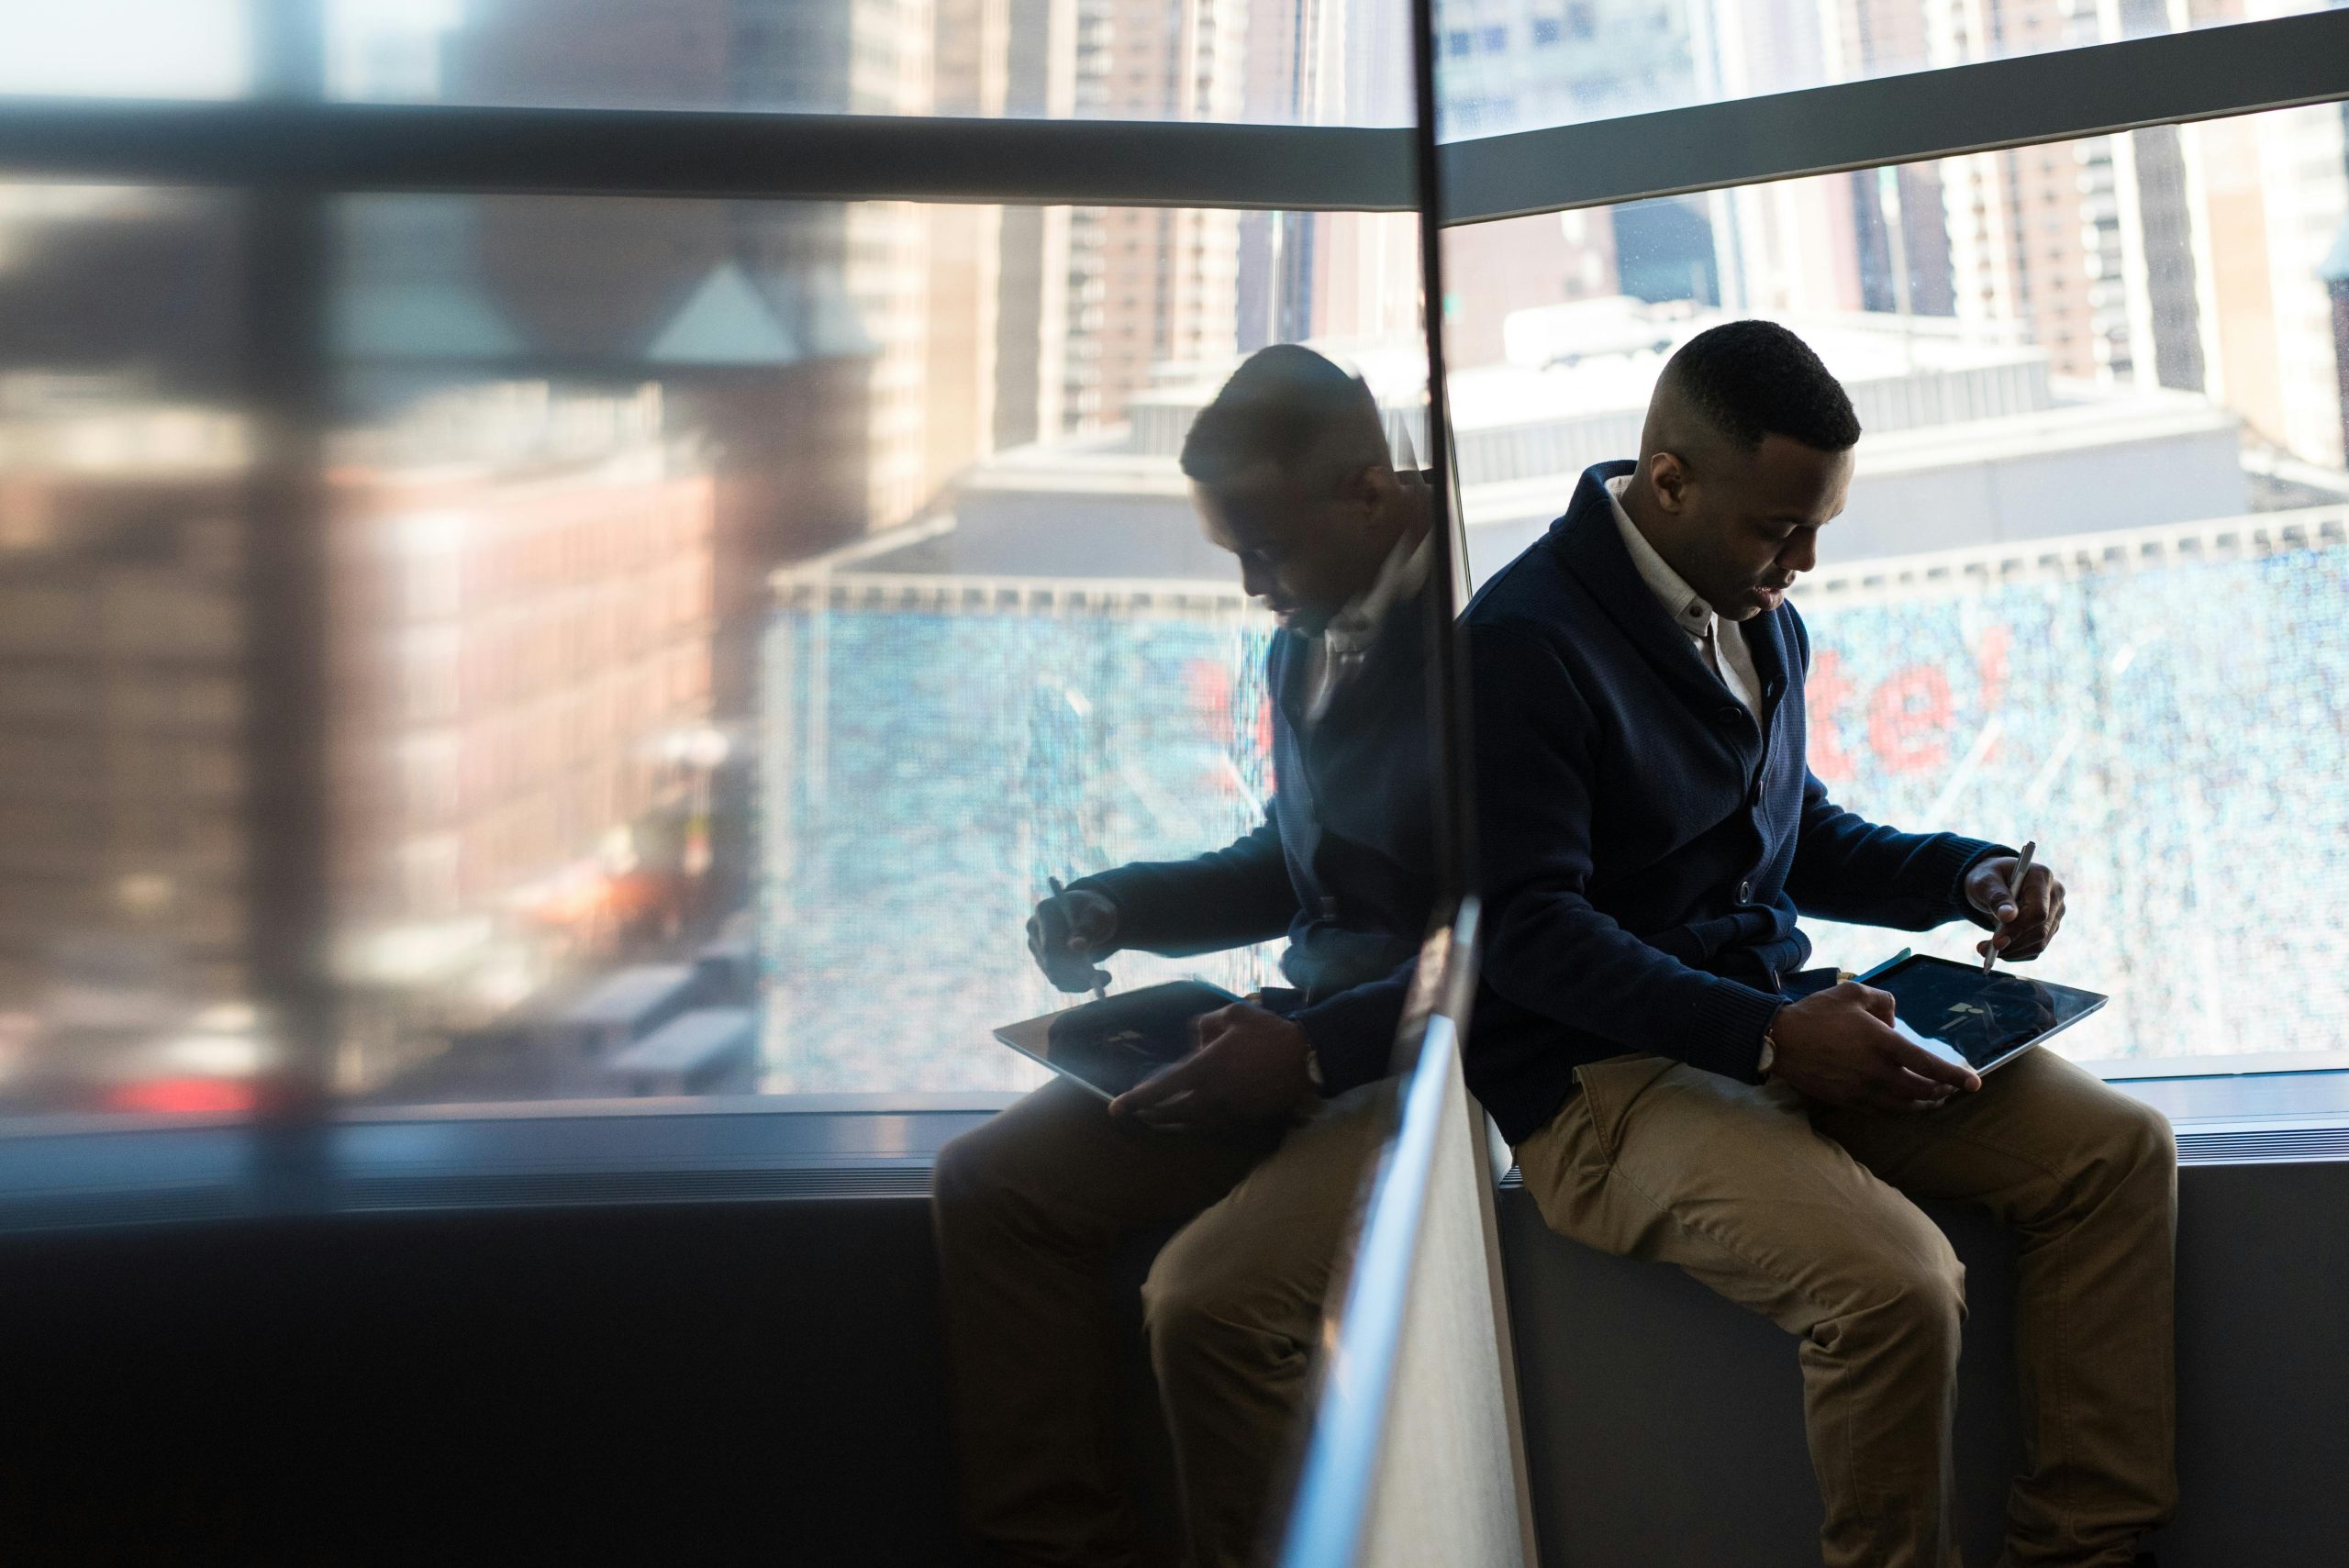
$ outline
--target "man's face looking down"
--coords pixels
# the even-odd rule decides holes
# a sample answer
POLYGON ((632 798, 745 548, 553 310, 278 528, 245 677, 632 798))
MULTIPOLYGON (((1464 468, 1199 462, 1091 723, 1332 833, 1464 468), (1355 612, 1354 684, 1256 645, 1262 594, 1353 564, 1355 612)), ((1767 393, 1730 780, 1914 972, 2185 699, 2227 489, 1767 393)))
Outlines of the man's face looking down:
POLYGON ((1724 439, 1691 441, 1687 455, 1672 450, 1653 450, 1642 460, 1632 489, 1645 491, 1644 505, 1625 499, 1652 545, 1723 619, 1740 622, 1779 606, 1797 576, 1816 564, 1818 533, 1843 509, 1854 465, 1852 451, 1825 452, 1782 435, 1769 434, 1750 452, 1724 439))
POLYGON ((1271 462, 1261 462, 1213 484, 1194 482, 1193 495, 1206 538, 1238 559, 1246 593, 1263 602, 1285 628, 1306 636, 1318 636, 1348 603, 1370 588, 1401 535, 1402 482, 1386 463, 1364 464, 1317 480, 1271 462))

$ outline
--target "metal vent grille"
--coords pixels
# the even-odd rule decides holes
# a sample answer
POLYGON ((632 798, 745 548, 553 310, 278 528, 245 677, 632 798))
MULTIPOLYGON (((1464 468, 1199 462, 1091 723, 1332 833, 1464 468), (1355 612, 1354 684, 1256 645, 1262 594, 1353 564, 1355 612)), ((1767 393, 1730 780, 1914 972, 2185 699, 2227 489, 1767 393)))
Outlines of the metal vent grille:
POLYGON ((252 1207, 242 1185, 222 1184, 215 1185, 88 1192, 44 1195, 0 1205, 0 1232, 99 1227, 155 1225, 222 1219, 249 1212, 252 1207))
MULTIPOLYGON (((2182 1130, 2176 1135, 2180 1165, 2349 1161, 2349 1127, 2331 1127, 2257 1129, 2209 1131, 2182 1130)), ((1520 1169, 1512 1164, 1497 1184, 1502 1190, 1520 1189, 1523 1184, 1520 1169)))
POLYGON ((926 1198, 930 1191, 930 1171, 925 1163, 879 1166, 819 1166, 761 1169, 495 1173, 356 1178, 338 1184, 335 1207, 345 1211, 646 1204, 793 1199, 926 1198))
MULTIPOLYGON (((348 1178, 335 1184, 328 1212, 351 1212, 646 1205, 745 1201, 927 1199, 931 1174, 927 1162, 900 1162, 887 1164, 782 1167, 763 1169, 494 1172, 348 1178)), ((49 1195, 0 1205, 0 1232, 203 1222, 260 1213, 253 1191, 242 1182, 213 1184, 49 1195)), ((2182 1165, 2349 1162, 2349 1126, 2180 1131, 2177 1142, 2182 1165)), ((1497 1184, 1504 1191, 1522 1188, 1520 1172, 1512 1164, 1497 1184)))
POLYGON ((2318 1127, 2314 1128, 2256 1129, 2220 1131, 2180 1130, 2177 1139, 2181 1164, 2207 1164, 2349 1160, 2349 1127, 2318 1127))
MULTIPOLYGON (((703 1171, 648 1169, 630 1171, 476 1173, 347 1178, 333 1184, 324 1203, 294 1203, 295 1212, 370 1212, 794 1200, 927 1199, 931 1178, 928 1163, 703 1171)), ((54 1195, 0 1204, 0 1233, 187 1223, 249 1218, 266 1210, 250 1183, 224 1183, 204 1186, 54 1195)))

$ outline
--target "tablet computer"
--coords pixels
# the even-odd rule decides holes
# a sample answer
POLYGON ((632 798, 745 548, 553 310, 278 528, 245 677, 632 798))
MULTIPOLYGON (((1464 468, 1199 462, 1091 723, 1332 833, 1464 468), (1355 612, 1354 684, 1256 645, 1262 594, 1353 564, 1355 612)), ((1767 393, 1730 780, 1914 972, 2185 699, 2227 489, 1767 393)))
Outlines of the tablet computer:
POLYGON ((1977 966, 1924 955, 1905 956, 1861 977, 1865 984, 1893 995, 1896 1006, 1895 1029, 1943 1059, 1957 1062, 1985 1074, 2101 1008, 2109 999, 2107 995, 2034 979, 2003 969, 1985 975, 1977 966))
POLYGON ((1142 988, 995 1029, 999 1041, 1083 1085, 1105 1100, 1113 1099, 1157 1072, 1189 1054, 1194 1044, 1193 1023, 1199 1017, 1241 1000, 1230 993, 1200 980, 1182 980, 1142 988))

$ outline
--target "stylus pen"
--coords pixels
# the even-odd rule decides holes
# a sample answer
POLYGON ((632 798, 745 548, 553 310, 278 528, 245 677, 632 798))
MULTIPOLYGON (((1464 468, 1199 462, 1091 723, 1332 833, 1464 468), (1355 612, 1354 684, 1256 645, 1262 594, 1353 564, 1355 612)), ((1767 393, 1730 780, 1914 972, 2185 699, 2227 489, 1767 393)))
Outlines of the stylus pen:
MULTIPOLYGON (((2032 866, 2035 851, 2035 840, 2026 842, 2021 852, 2009 884, 2010 895, 2018 906, 2018 919, 2021 912, 2021 901, 2027 874, 2032 866)), ((1983 967, 1983 972, 1986 975, 1991 973, 1998 950, 1996 943, 1994 931, 1992 940, 1986 947, 1983 967)))
MULTIPOLYGON (((1065 889, 1061 880, 1055 876, 1048 877, 1048 885, 1052 895, 1056 897, 1063 895, 1065 889)), ((1094 1000, 1106 1000, 1106 985, 1097 985, 1093 990, 1094 1000)))

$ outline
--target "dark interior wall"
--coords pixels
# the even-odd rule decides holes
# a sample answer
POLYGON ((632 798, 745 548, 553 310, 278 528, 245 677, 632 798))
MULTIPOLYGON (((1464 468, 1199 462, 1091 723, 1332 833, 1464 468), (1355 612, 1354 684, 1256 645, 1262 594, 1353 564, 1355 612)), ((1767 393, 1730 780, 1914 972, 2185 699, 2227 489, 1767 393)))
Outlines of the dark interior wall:
MULTIPOLYGON (((927 1206, 910 1196, 362 1215, 19 1234, 0 1240, 0 1560, 11 1563, 795 1563, 953 1568, 952 1477, 927 1206)), ((1520 1191, 1500 1205, 1536 1504, 1547 1568, 1809 1568, 1818 1507, 1802 1441, 1792 1341, 1670 1270, 1599 1257, 1548 1234, 1520 1191)), ((2165 1568, 2332 1562, 2349 1536, 2349 1494, 2336 1475, 2348 1396, 2349 1162, 2190 1167, 2184 1173, 2180 1296, 2183 1513, 2161 1542, 2165 1568)), ((2013 1461, 2008 1255, 1988 1228, 1946 1215, 1972 1273, 1960 1467, 1971 1561, 1990 1562, 2003 1479, 2013 1461)), ((1155 1542, 1166 1547, 1163 1453, 1143 1449, 1155 1542)), ((1149 1248, 1138 1243, 1111 1289, 1130 1307, 1149 1248)), ((1145 1443, 1152 1425, 1138 1355, 1130 1424, 1145 1443)))
MULTIPOLYGON (((1804 1448, 1794 1341, 1766 1321, 1723 1301, 1674 1270, 1601 1256, 1550 1234, 1522 1190, 1509 1190, 1500 1207, 1536 1514, 1548 1568, 1814 1568, 1820 1509, 1804 1448)), ((2158 1541, 2163 1568, 2234 1568, 2349 1561, 2349 1489, 2338 1482, 2349 1413, 2349 1162, 2191 1165, 2181 1173, 2178 1306, 2180 1515, 2158 1541)), ((2005 1481, 2018 1459, 2011 1362, 2011 1249, 1987 1221, 1961 1210, 1935 1210, 1968 1267, 1969 1317, 1962 1367, 1958 1473, 1966 1561, 1995 1562, 2005 1481)))
POLYGON ((8 1238, 0 1247, 1 1407, 0 1561, 29 1562, 437 1563, 486 1562, 951 1564, 955 1562, 934 1274, 924 1204, 918 1199, 859 1200, 344 1217, 8 1238))
MULTIPOLYGON (((1537 1526, 1548 1568, 1816 1568, 1821 1511, 1805 1442, 1796 1342, 1766 1319, 1726 1302, 1673 1268, 1601 1255, 1551 1233, 1523 1189, 1508 1189, 1499 1203, 1537 1526)), ((2012 1252, 1987 1221, 1956 1210, 1935 1210, 1966 1264, 1968 1313, 1962 1360, 1958 1477, 1965 1561, 1987 1563, 1997 1560, 2001 1487, 2018 1461, 2011 1381, 2012 1252)))

